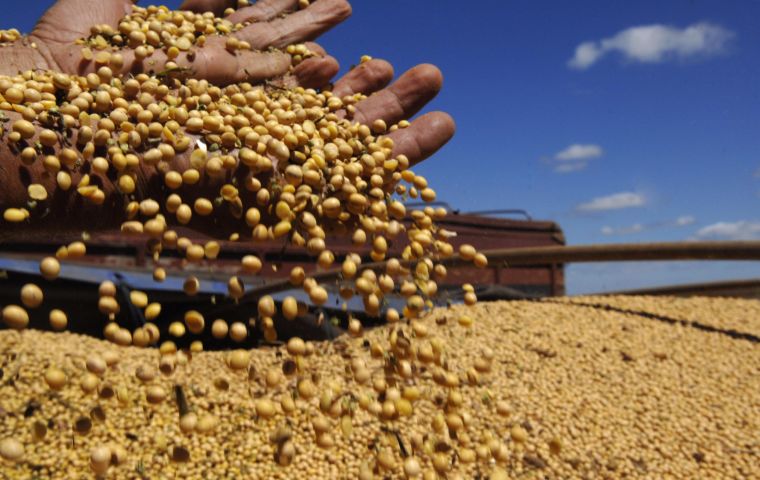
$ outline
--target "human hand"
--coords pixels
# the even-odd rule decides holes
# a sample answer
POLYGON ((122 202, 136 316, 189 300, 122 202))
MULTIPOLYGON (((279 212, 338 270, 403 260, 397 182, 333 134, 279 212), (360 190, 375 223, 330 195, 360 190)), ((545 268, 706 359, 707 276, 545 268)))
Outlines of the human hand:
MULTIPOLYGON (((200 48, 191 62, 184 53, 177 63, 191 68, 193 77, 203 78, 220 85, 242 81, 260 81, 283 76, 291 66, 289 56, 280 52, 255 52, 270 47, 280 47, 313 39, 344 20, 352 13, 347 0, 316 0, 305 9, 297 10, 298 0, 259 0, 253 5, 239 9, 226 18, 233 23, 252 22, 249 26, 236 33, 236 37, 249 42, 254 50, 232 54, 225 49, 223 37, 211 37, 204 47, 200 48)), ((389 88, 383 89, 393 77, 393 67, 387 62, 373 60, 357 67, 336 83, 334 92, 340 96, 357 91, 368 95, 378 92, 359 106, 355 120, 368 123, 380 118, 391 124, 411 117, 436 95, 442 85, 442 75, 433 65, 421 65, 410 70, 389 88)), ((94 3, 88 0, 59 0, 41 19, 30 37, 45 62, 33 67, 52 69, 74 74, 86 74, 96 69, 94 62, 82 62, 80 55, 81 47, 73 42, 90 34, 91 26, 101 24, 117 25, 120 19, 131 11, 133 0, 104 0, 94 3), (69 28, 60 29, 63 23, 69 28)), ((414 164, 426 158, 445 144, 454 133, 454 123, 450 116, 441 112, 432 112, 417 119, 410 128, 391 133, 399 153, 404 152, 414 164)), ((338 63, 316 44, 308 43, 309 48, 318 56, 307 59, 296 66, 293 72, 293 82, 306 87, 322 87, 338 72, 338 63)), ((219 16, 236 4, 238 0, 186 0, 180 8, 197 12, 211 12, 219 16)), ((124 72, 140 71, 145 66, 137 65, 132 49, 124 49, 124 72)), ((168 59, 163 51, 157 50, 151 59, 157 72, 168 59)), ((18 52, 9 52, 0 63, 0 73, 11 74, 23 69, 17 67, 5 73, 2 65, 18 57, 18 52)))
MULTIPOLYGON (((346 0, 318 0, 301 10, 291 12, 297 1, 262 0, 253 6, 244 8, 229 16, 231 22, 253 22, 235 33, 235 37, 251 44, 251 49, 230 53, 225 47, 226 37, 211 35, 203 46, 181 53, 174 61, 179 67, 188 68, 191 77, 208 80, 217 86, 237 82, 258 82, 285 76, 291 68, 291 56, 278 50, 266 51, 272 47, 279 48, 313 39, 344 20, 351 14, 351 8, 346 0)), ((43 16, 29 37, 3 50, 3 56, 0 60, 0 74, 11 74, 30 69, 47 69, 82 75, 95 71, 99 67, 93 61, 83 61, 81 55, 82 45, 76 45, 76 41, 91 35, 91 28, 96 25, 109 25, 117 29, 120 19, 131 12, 133 0, 59 0, 43 16)), ((327 83, 338 71, 338 63, 317 45, 309 43, 308 48, 317 55, 301 62, 291 71, 296 83, 306 87, 319 87, 327 83)), ((169 59, 165 51, 157 49, 151 57, 141 60, 136 58, 134 48, 124 48, 119 52, 123 58, 123 66, 113 74, 163 71, 169 59)), ((183 7, 199 12, 208 10, 219 11, 225 0, 188 0, 183 7)))
MULTIPOLYGON (((437 93, 441 88, 442 78, 438 69, 430 65, 422 65, 414 68, 404 74, 390 87, 385 88, 393 77, 393 69, 390 64, 381 60, 372 60, 358 66, 336 82, 332 92, 340 97, 357 91, 370 96, 357 104, 351 120, 368 124, 377 119, 382 119, 390 125, 404 119, 408 119, 426 105, 437 93)), ((394 155, 405 154, 413 165, 422 160, 444 145, 454 133, 454 123, 446 113, 434 112, 419 117, 407 128, 397 130, 388 134, 395 142, 394 155)), ((310 78, 314 85, 326 83, 318 63, 304 62, 300 65, 310 65, 302 70, 301 78, 310 78)), ((24 198, 24 189, 19 187, 18 195, 11 195, 14 189, 8 188, 3 203, 16 204, 24 198)), ((108 193, 113 192, 113 186, 108 179, 103 179, 104 190, 108 193)), ((221 0, 205 0, 206 7, 211 3, 217 3, 221 0)), ((58 3, 79 2, 81 0, 62 0, 58 3)), ((284 3, 263 0, 260 4, 284 3)), ((344 116, 347 112, 338 112, 344 116)), ((11 112, 11 119, 16 116, 11 112)), ((181 157, 176 160, 182 163, 181 157)))
MULTIPOLYGON (((409 119, 430 102, 438 93, 442 87, 443 77, 439 69, 433 65, 427 64, 419 65, 407 71, 391 85, 385 88, 393 78, 394 72, 393 67, 386 61, 373 59, 356 67, 336 82, 332 93, 342 97, 359 91, 369 97, 357 104, 352 120, 365 124, 370 124, 380 118, 390 125, 409 119)), ((451 116, 444 112, 437 111, 427 113, 412 121, 409 127, 391 132, 387 135, 394 140, 394 155, 403 154, 409 158, 411 166, 416 164, 430 156, 446 144, 452 137, 455 131, 455 124, 451 116)))

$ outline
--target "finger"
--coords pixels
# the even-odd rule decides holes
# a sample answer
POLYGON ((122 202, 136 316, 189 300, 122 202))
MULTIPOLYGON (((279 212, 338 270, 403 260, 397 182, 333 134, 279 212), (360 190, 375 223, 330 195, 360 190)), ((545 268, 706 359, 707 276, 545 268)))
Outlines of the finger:
POLYGON ((318 88, 326 86, 330 81, 339 72, 339 65, 337 61, 334 57, 328 55, 326 56, 319 56, 308 58, 297 65, 293 71, 299 85, 305 88, 318 88))
MULTIPOLYGON (((246 21, 267 21, 295 8, 297 4, 297 0, 259 0, 253 5, 249 7, 240 8, 226 18, 233 23, 242 23, 246 21)), ((208 12, 212 12, 217 16, 222 16, 227 8, 235 8, 237 4, 237 0, 185 0, 179 10, 189 10, 199 13, 208 12)))
POLYGON ((347 73, 336 82, 332 91, 334 95, 341 97, 352 95, 358 92, 369 95, 387 86, 394 76, 394 70, 391 64, 384 60, 377 59, 373 59, 357 66, 347 73))
POLYGON ((297 5, 297 0, 258 0, 254 5, 240 9, 228 16, 226 19, 233 23, 256 22, 261 22, 273 19, 287 12, 295 9, 297 5))
POLYGON ((356 110, 352 119, 360 123, 369 124, 378 119, 382 119, 389 125, 396 123, 401 120, 410 118, 435 97, 441 88, 443 80, 440 70, 435 66, 428 64, 423 64, 412 68, 406 72, 395 82, 391 86, 380 91, 356 104, 356 110))
POLYGON ((331 80, 339 72, 339 63, 334 57, 327 55, 326 51, 319 45, 313 42, 306 42, 305 45, 310 52, 316 54, 316 57, 310 57, 303 61, 294 68, 292 73, 295 81, 292 86, 301 86, 305 88, 320 88, 328 85, 331 80))
POLYGON ((307 7, 292 14, 266 22, 255 23, 235 33, 235 36, 242 40, 248 41, 254 49, 265 49, 269 47, 277 47, 281 48, 291 44, 299 43, 314 39, 323 33, 344 20, 351 14, 351 8, 346 0, 318 0, 307 7))
POLYGON ((314 42, 305 42, 305 45, 309 51, 320 56, 326 56, 327 54, 326 50, 318 44, 314 42))
POLYGON ((192 11, 197 13, 212 12, 217 16, 222 16, 224 12, 227 8, 233 8, 237 5, 237 0, 185 0, 181 5, 179 9, 192 11))
POLYGON ((456 128, 454 121, 451 116, 443 112, 430 112, 411 122, 409 127, 393 131, 387 136, 394 140, 393 156, 404 154, 409 158, 411 166, 427 158, 444 146, 454 135, 456 128))

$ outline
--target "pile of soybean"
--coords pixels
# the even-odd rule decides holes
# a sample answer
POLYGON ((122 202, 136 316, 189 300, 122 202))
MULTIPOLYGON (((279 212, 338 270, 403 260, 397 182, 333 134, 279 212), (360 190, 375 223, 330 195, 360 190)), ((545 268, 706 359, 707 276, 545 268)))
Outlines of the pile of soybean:
POLYGON ((499 302, 437 309, 411 323, 401 322, 321 344, 292 340, 285 346, 247 351, 162 354, 155 350, 120 346, 75 334, 9 330, 0 332, 1 367, 0 394, 2 473, 6 478, 68 478, 94 470, 109 478, 331 478, 754 478, 758 475, 760 382, 760 347, 757 342, 683 324, 674 324, 636 313, 645 306, 647 312, 685 320, 704 307, 724 314, 720 322, 746 321, 758 329, 760 302, 728 299, 679 300, 677 312, 669 298, 625 297, 613 298, 582 298, 583 304, 558 300, 499 302), (618 311, 598 307, 614 304, 618 311))

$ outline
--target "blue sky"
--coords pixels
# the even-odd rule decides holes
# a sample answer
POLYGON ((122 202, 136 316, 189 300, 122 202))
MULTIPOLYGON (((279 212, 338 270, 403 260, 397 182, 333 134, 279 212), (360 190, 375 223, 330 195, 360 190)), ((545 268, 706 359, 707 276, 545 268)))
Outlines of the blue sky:
MULTIPOLYGON (((544 1, 354 0, 354 15, 319 41, 346 69, 364 53, 392 62, 398 74, 420 62, 436 63, 445 75, 444 89, 427 110, 447 110, 459 125, 456 136, 444 149, 416 170, 427 177, 441 199, 464 211, 501 208, 525 208, 536 218, 557 220, 564 229, 569 244, 707 239, 760 238, 760 28, 760 3, 756 0, 688 0, 620 2, 601 0, 577 2, 544 1), (586 41, 582 56, 572 62, 577 48, 586 41)), ((760 277, 757 263, 581 265, 568 268, 569 291, 573 293, 730 278, 760 277)), ((52 1, 24 1, 24 12, 12 11, 2 22, 28 31, 36 18, 52 1)), ((177 0, 165 3, 176 8, 177 0)))

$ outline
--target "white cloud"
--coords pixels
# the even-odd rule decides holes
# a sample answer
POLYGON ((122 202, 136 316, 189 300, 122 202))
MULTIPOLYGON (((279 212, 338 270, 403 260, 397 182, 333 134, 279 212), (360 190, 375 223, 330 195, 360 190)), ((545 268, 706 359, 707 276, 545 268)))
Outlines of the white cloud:
POLYGON ((605 226, 601 228, 601 233, 608 236, 615 235, 627 235, 634 234, 661 228, 675 227, 676 228, 687 226, 696 222, 695 216, 687 215, 678 217, 674 220, 656 222, 643 224, 638 223, 628 226, 614 228, 610 226, 605 226))
POLYGON ((600 146, 592 144, 574 144, 569 146, 555 155, 555 159, 564 161, 567 160, 586 160, 599 157, 603 154, 603 150, 600 146))
POLYGON ((696 234, 697 238, 719 238, 731 240, 747 240, 760 238, 760 221, 755 221, 741 220, 734 222, 718 222, 701 228, 696 234))
POLYGON ((632 234, 639 233, 645 230, 646 228, 643 224, 638 223, 633 225, 625 227, 614 228, 609 226, 605 226, 601 228, 601 233, 608 236, 613 235, 627 235, 632 234))
POLYGON ((678 227, 690 225, 696 222, 696 218, 690 215, 684 215, 686 216, 681 216, 676 219, 674 223, 678 227))
POLYGON ((725 51, 730 40, 734 37, 734 33, 720 26, 706 22, 700 22, 681 29, 671 26, 658 24, 632 27, 621 31, 611 37, 596 41, 584 42, 577 46, 573 57, 568 62, 569 67, 580 70, 587 69, 610 52, 618 52, 628 61, 644 63, 657 63, 672 59, 682 59, 714 56, 725 51))
POLYGON ((554 164, 554 171, 557 173, 567 173, 582 170, 586 168, 590 160, 602 156, 604 151, 599 145, 591 144, 572 144, 561 151, 556 153, 549 161, 554 164))
POLYGON ((590 201, 578 205, 575 210, 582 212, 592 212, 612 210, 645 206, 646 200, 644 196, 640 194, 631 192, 621 192, 614 194, 595 198, 590 201))
POLYGON ((584 42, 577 46, 573 58, 568 61, 568 66, 575 69, 584 69, 588 68, 592 65, 602 56, 606 53, 603 49, 594 42, 584 42))

